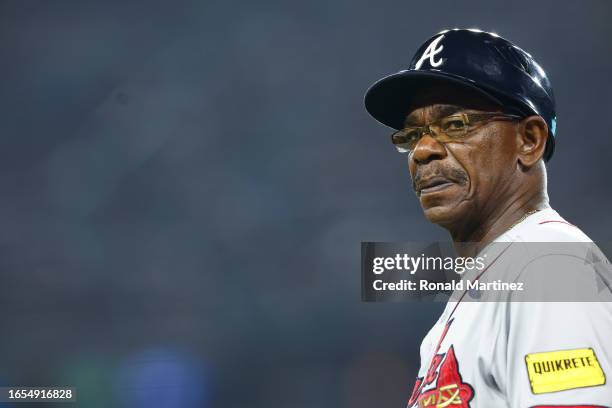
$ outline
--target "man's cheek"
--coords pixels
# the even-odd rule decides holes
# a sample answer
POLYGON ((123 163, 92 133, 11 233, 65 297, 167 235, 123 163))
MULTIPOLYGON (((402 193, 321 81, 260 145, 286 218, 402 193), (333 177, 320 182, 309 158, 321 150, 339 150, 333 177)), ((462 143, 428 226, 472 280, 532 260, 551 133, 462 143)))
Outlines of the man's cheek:
POLYGON ((414 181, 414 176, 416 172, 416 166, 413 161, 409 158, 408 163, 408 168, 410 176, 412 181, 414 181))

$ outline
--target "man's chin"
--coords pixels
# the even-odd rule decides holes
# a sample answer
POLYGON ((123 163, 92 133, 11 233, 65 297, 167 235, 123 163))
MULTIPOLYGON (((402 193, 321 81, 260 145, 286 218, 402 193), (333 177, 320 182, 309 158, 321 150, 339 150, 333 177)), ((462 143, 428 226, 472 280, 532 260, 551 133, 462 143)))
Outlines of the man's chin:
POLYGON ((466 213, 469 201, 465 200, 468 194, 464 186, 453 184, 452 186, 436 192, 420 195, 419 200, 427 219, 431 222, 444 227, 453 225, 460 221, 466 213))
POLYGON ((445 205, 438 205, 427 208, 424 208, 424 214, 427 219, 431 222, 437 224, 441 226, 449 226, 454 224, 461 219, 462 210, 456 205, 449 204, 445 205))

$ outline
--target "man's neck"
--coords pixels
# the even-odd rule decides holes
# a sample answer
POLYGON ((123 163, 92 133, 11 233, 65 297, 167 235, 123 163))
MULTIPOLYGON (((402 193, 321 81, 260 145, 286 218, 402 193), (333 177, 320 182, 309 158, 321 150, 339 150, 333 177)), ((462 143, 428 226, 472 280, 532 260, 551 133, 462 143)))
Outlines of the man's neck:
POLYGON ((533 212, 549 208, 548 197, 545 192, 539 192, 530 196, 524 196, 510 202, 503 206, 499 206, 493 209, 488 213, 484 212, 481 217, 474 219, 471 223, 465 224, 455 229, 449 229, 456 249, 460 256, 474 256, 483 248, 514 226, 522 221, 533 212))

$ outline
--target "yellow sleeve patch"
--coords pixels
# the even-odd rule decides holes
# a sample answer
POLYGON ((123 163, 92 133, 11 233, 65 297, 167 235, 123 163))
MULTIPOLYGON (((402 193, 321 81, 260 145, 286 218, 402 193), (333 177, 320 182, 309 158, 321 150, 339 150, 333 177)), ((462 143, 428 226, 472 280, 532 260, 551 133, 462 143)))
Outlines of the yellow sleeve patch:
POLYGON ((537 353, 529 354, 525 356, 525 360, 532 391, 535 394, 540 394, 605 384, 605 375, 598 361, 593 349, 589 348, 576 349, 537 353))

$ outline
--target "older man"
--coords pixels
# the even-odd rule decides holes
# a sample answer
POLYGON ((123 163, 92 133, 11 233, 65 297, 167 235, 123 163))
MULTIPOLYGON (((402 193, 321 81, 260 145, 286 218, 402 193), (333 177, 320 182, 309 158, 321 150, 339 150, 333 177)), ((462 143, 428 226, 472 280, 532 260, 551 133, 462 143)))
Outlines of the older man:
MULTIPOLYGON (((380 122, 397 130, 390 138, 398 151, 406 154, 415 192, 428 219, 448 230, 454 243, 474 243, 470 246, 456 246, 472 255, 493 243, 558 242, 589 243, 589 238, 550 207, 546 187, 546 163, 554 153, 556 125, 555 103, 551 85, 544 71, 528 53, 495 34, 474 30, 455 29, 441 32, 425 42, 416 53, 408 69, 381 79, 368 90, 365 101, 367 111, 380 122)), ((569 302, 521 302, 469 303, 462 297, 450 303, 421 344, 421 366, 408 407, 589 407, 612 406, 612 384, 605 378, 612 374, 612 303, 579 301, 569 302)), ((503 249, 490 264, 520 264, 520 277, 529 280, 534 275, 554 276, 560 264, 578 286, 585 281, 586 292, 601 293, 601 277, 591 286, 592 263, 577 251, 542 255, 541 251, 514 252, 503 249)))

